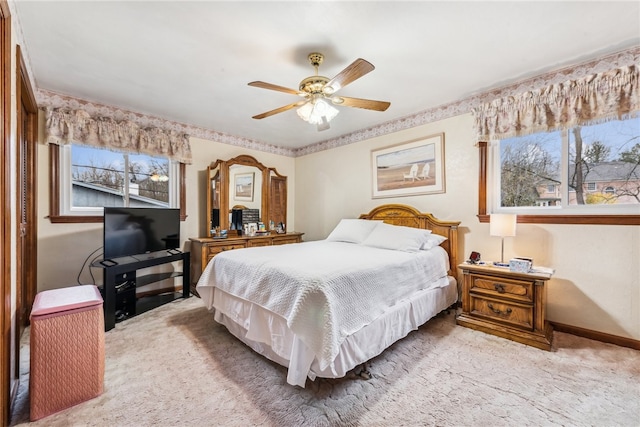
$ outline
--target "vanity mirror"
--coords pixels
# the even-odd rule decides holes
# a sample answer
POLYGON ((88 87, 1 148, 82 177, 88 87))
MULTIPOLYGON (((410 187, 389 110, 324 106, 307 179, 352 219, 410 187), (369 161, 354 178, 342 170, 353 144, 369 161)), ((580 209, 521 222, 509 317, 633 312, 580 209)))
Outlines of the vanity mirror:
POLYGON ((234 228, 231 219, 232 209, 249 209, 251 213, 257 211, 261 222, 265 224, 268 230, 270 224, 286 223, 287 199, 287 177, 279 174, 276 169, 267 167, 251 156, 241 155, 229 160, 218 160, 210 165, 207 169, 207 237, 213 237, 216 229, 227 230, 234 228))
POLYGON ((303 233, 287 229, 287 177, 279 174, 276 169, 265 166, 249 155, 242 155, 228 160, 217 160, 207 168, 207 176, 206 195, 207 199, 206 236, 190 238, 191 248, 191 290, 197 296, 196 284, 207 265, 216 255, 225 251, 252 247, 278 245, 302 242, 303 233), (243 209, 243 216, 252 223, 264 223, 266 230, 262 233, 251 235, 239 235, 231 226, 233 208, 243 209), (270 230, 272 222, 275 229, 270 230), (220 233, 213 233, 218 228, 220 233))

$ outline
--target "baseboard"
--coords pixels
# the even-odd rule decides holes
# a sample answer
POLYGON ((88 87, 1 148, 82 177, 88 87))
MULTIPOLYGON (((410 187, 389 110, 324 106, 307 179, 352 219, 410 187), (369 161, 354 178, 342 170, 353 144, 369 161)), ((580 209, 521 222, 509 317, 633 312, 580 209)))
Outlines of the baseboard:
POLYGON ((596 331, 586 329, 578 327, 555 322, 550 322, 552 325, 555 331, 567 333, 578 336, 602 342, 609 343, 638 350, 640 350, 640 341, 629 338, 622 337, 596 331))

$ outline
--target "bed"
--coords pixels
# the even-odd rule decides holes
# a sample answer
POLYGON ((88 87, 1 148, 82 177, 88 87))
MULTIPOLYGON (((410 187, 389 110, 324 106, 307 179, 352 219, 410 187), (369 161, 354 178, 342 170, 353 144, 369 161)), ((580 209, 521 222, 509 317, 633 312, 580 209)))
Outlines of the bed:
POLYGON ((371 359, 443 310, 456 303, 459 294, 454 272, 457 265, 457 222, 439 220, 428 213, 421 213, 410 206, 392 204, 378 207, 356 219, 343 219, 325 240, 297 243, 286 245, 240 249, 219 254, 209 262, 197 284, 197 291, 217 322, 223 324, 231 333, 258 353, 288 368, 287 382, 304 388, 307 378, 339 378, 371 359))

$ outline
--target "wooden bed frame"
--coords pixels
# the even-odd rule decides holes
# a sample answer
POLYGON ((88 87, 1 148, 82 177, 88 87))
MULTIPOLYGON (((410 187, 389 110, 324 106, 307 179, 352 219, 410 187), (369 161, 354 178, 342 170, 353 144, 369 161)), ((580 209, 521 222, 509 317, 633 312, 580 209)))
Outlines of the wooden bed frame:
POLYGON ((360 215, 359 219, 376 220, 380 220, 393 225, 399 225, 431 230, 435 234, 442 235, 448 239, 440 245, 448 252, 450 266, 449 275, 457 278, 458 252, 458 226, 461 221, 445 221, 437 219, 430 213, 422 213, 410 206, 399 204, 387 204, 376 207, 367 214, 360 215))

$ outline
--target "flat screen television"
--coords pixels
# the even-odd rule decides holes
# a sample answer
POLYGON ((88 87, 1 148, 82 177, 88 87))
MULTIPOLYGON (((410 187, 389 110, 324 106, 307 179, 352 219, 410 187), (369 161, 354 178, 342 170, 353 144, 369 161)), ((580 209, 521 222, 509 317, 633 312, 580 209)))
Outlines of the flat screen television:
POLYGON ((103 259, 110 259, 138 255, 154 252, 179 248, 180 242, 180 222, 179 209, 161 208, 140 208, 104 207, 104 216, 103 259))

